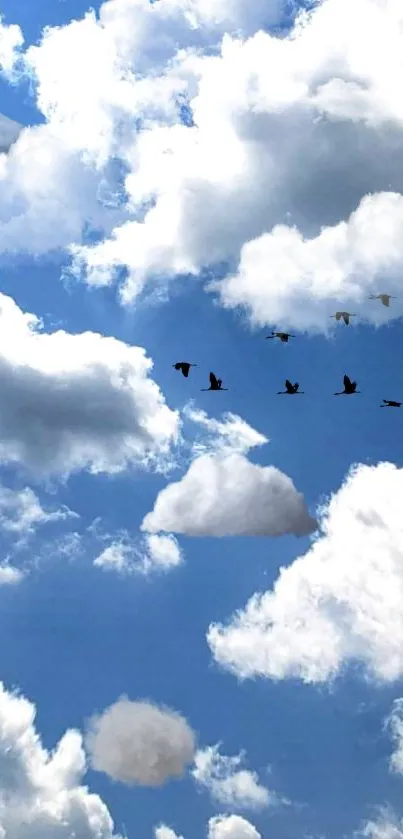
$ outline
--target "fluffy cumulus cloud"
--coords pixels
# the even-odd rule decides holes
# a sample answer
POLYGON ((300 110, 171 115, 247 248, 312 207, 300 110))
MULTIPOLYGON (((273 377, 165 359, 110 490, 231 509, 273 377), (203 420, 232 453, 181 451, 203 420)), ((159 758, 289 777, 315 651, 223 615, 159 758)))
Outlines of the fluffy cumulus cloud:
POLYGON ((70 730, 66 732, 52 753, 44 749, 35 727, 36 706, 23 697, 9 692, 0 683, 0 839, 65 839, 72 836, 78 836, 82 839, 120 839, 114 832, 112 819, 106 806, 98 795, 91 793, 81 782, 86 770, 86 763, 81 736, 78 731, 70 730))
POLYGON ((196 742, 195 735, 185 719, 177 713, 169 709, 159 707, 147 701, 130 701, 127 697, 123 697, 100 714, 92 719, 87 737, 87 746, 91 755, 92 765, 95 770, 105 772, 110 778, 128 785, 137 785, 158 787, 170 780, 182 777, 188 764, 193 760, 196 742))
POLYGON ((403 839, 403 822, 399 820, 395 813, 389 808, 381 808, 379 817, 375 820, 368 821, 356 835, 364 837, 364 839, 403 839))
POLYGON ((4 27, 3 72, 28 74, 35 82, 37 104, 47 123, 26 129, 0 165, 0 251, 22 248, 40 254, 57 247, 71 248, 74 271, 95 285, 112 282, 120 265, 128 269, 121 291, 124 303, 134 299, 146 282, 181 273, 198 274, 204 265, 229 260, 231 273, 213 288, 224 306, 245 308, 255 326, 279 320, 292 328, 328 330, 329 316, 336 307, 357 309, 363 318, 376 323, 403 313, 398 300, 389 310, 367 300, 368 292, 400 292, 403 263, 401 246, 403 169, 403 117, 399 87, 403 41, 403 8, 393 0, 357 0, 352 10, 350 0, 325 0, 299 16, 289 34, 279 36, 260 29, 283 18, 290 5, 278 0, 248 3, 243 0, 169 0, 151 5, 147 0, 109 0, 101 5, 98 17, 92 12, 64 27, 46 29, 40 42, 21 53, 22 35, 18 27, 4 27), (87 222, 104 234, 92 245, 82 239, 87 222), (181 122, 182 105, 192 112, 192 125, 181 122), (119 160, 126 172, 123 188, 119 160))
POLYGON ((254 826, 249 821, 238 815, 221 815, 210 819, 208 827, 208 839, 261 839, 261 835, 254 826))
MULTIPOLYGON (((249 821, 237 815, 220 815, 210 819, 207 828, 207 839, 261 839, 261 835, 249 821)), ((166 825, 161 825, 155 829, 155 839, 184 839, 166 825)), ((384 837, 387 839, 395 839, 393 836, 384 837)), ((396 839, 401 839, 399 835, 396 839)), ((379 839, 375 836, 374 839, 379 839)))
POLYGON ((302 494, 298 492, 291 479, 273 466, 264 467, 252 463, 243 454, 233 453, 204 454, 195 459, 182 479, 167 486, 158 495, 152 511, 145 516, 140 529, 151 532, 165 531, 196 536, 235 536, 239 535, 276 536, 287 534, 305 535, 315 530, 316 522, 309 514, 302 494))
POLYGON ((260 784, 257 773, 241 767, 245 756, 241 753, 233 757, 220 754, 218 743, 217 745, 198 750, 195 756, 195 763, 192 774, 198 785, 206 788, 217 802, 226 806, 230 809, 260 809, 275 801, 275 796, 271 794, 267 788, 260 784))
POLYGON ((162 824, 155 829, 154 834, 156 839, 183 839, 183 837, 178 835, 174 830, 167 826, 162 824))
POLYGON ((402 677, 403 672, 403 529, 399 499, 403 491, 403 470, 389 463, 381 463, 376 466, 359 465, 352 468, 341 488, 321 511, 320 533, 306 554, 281 571, 272 591, 257 594, 225 624, 210 624, 207 638, 216 662, 243 678, 260 675, 272 679, 299 678, 307 682, 322 682, 336 675, 344 663, 359 661, 369 676, 388 682, 402 677))
POLYGON ((143 575, 158 571, 167 571, 181 564, 183 557, 182 551, 175 537, 171 534, 146 534, 141 545, 131 539, 123 539, 110 543, 96 558, 93 564, 104 571, 115 572, 122 576, 126 576, 139 573, 143 575))
POLYGON ((178 431, 178 413, 169 409, 157 384, 148 376, 153 365, 144 350, 95 333, 71 334, 61 331, 45 333, 36 317, 21 310, 10 297, 0 295, 0 386, 2 394, 2 408, 0 418, 0 462, 20 464, 39 472, 67 474, 76 469, 87 468, 94 472, 116 472, 134 463, 154 463, 167 456, 178 431))
POLYGON ((139 133, 129 155, 131 171, 125 184, 134 209, 155 198, 150 210, 119 225, 107 240, 75 251, 77 265, 83 266, 89 283, 111 282, 119 265, 126 265, 129 275, 122 299, 133 299, 146 280, 169 274, 199 272, 209 254, 210 263, 240 259, 239 269, 218 287, 223 305, 246 307, 255 323, 270 322, 281 317, 285 323, 302 328, 325 329, 334 306, 359 307, 363 317, 376 322, 386 316, 379 305, 366 305, 367 292, 399 290, 401 269, 400 222, 402 110, 396 79, 400 77, 403 36, 403 9, 392 0, 358 0, 352 11, 349 0, 326 0, 301 17, 288 38, 254 30, 249 37, 224 36, 218 56, 183 51, 168 72, 185 81, 194 123, 191 127, 159 119, 139 133), (386 238, 385 229, 392 213, 393 222, 386 238), (362 243, 371 237, 371 247, 366 251, 362 243))

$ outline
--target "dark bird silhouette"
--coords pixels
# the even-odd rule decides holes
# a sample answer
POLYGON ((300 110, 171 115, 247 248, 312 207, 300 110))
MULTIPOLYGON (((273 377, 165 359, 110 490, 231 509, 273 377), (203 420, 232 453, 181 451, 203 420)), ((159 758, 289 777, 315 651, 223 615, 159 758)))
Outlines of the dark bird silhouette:
POLYGON ((215 390, 228 390, 227 388, 223 388, 222 385, 222 381, 221 379, 217 379, 213 372, 210 372, 209 376, 210 382, 210 386, 209 388, 201 389, 202 391, 215 390))
POLYGON ((344 394, 349 395, 361 392, 356 390, 357 386, 357 382, 352 382, 349 377, 345 374, 343 378, 344 386, 344 390, 340 392, 337 392, 333 395, 340 395, 344 394))
POLYGON ((301 391, 299 391, 299 384, 297 381, 294 385, 287 379, 285 382, 286 391, 280 391, 277 395, 281 394, 298 395, 305 393, 301 391))
POLYGON ((389 400, 383 399, 383 403, 386 403, 379 406, 383 408, 386 407, 401 407, 402 403, 393 400, 389 400))
POLYGON ((374 300, 378 299, 381 300, 382 304, 387 307, 389 307, 390 303, 390 299, 398 299, 394 296, 389 294, 383 293, 382 293, 375 295, 371 294, 368 299, 370 300, 374 300))
POLYGON ((195 366, 199 366, 196 364, 185 362, 178 362, 172 366, 177 370, 181 370, 183 376, 188 377, 189 373, 191 367, 195 366))
POLYGON ((345 324, 349 326, 350 318, 357 315, 355 314, 357 313, 352 313, 344 311, 338 311, 334 314, 329 317, 334 318, 338 321, 342 318, 345 324))
POLYGON ((296 336, 289 333, 281 332, 272 332, 272 334, 268 336, 266 336, 266 339, 270 339, 279 338, 281 342, 285 342, 284 343, 288 342, 289 338, 292 337, 296 337, 296 336))

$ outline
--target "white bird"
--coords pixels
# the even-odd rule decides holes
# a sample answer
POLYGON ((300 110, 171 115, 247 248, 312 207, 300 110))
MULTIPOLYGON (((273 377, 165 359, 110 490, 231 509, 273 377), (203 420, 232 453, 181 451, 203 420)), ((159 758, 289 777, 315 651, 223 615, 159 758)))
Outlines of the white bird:
POLYGON ((371 300, 379 299, 382 303, 384 306, 389 307, 390 303, 390 299, 398 299, 394 296, 389 294, 382 293, 375 295, 371 294, 368 299, 371 300))
POLYGON ((349 326, 350 318, 357 315, 355 314, 357 313, 351 313, 344 311, 337 311, 334 315, 329 316, 335 318, 337 322, 338 321, 342 318, 345 324, 349 326))

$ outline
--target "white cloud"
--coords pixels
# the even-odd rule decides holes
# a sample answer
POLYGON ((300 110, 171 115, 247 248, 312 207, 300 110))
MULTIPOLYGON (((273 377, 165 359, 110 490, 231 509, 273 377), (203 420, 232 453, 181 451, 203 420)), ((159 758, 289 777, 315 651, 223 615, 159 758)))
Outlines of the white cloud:
POLYGON ((385 721, 385 729, 389 731, 395 747, 394 751, 390 759, 389 765, 392 772, 399 774, 403 774, 403 698, 398 698, 393 702, 392 711, 385 721))
MULTIPOLYGON (((403 185, 403 113, 399 86, 403 49, 403 9, 394 0, 357 0, 352 11, 350 0, 324 0, 308 15, 303 13, 289 37, 256 30, 281 16, 288 5, 277 0, 248 3, 244 0, 165 0, 151 5, 147 0, 112 0, 101 5, 98 17, 92 12, 64 27, 46 29, 39 44, 28 48, 18 65, 35 81, 38 105, 48 123, 23 131, 13 150, 0 164, 0 251, 23 249, 35 254, 70 245, 76 273, 83 270, 89 283, 111 283, 120 264, 128 267, 129 279, 121 289, 124 302, 137 295, 147 281, 183 272, 198 273, 208 254, 210 264, 229 259, 235 271, 219 287, 222 304, 245 306, 255 324, 280 320, 298 328, 328 330, 330 311, 336 306, 359 306, 362 318, 378 323, 402 314, 398 301, 389 311, 376 304, 363 304, 368 291, 385 284, 390 291, 400 290, 400 208, 403 185), (129 203, 106 211, 100 193, 123 193, 114 163, 117 159, 130 169, 125 182, 129 203), (106 234, 96 245, 83 245, 83 229, 87 221, 106 234), (180 124, 178 100, 191 104, 195 124, 191 128, 180 124), (349 217, 347 228, 338 224, 349 217)), ((11 74, 22 40, 20 29, 9 27, 5 39, 5 71, 11 74)))
POLYGON ((65 520, 69 518, 78 518, 78 514, 64 506, 55 510, 46 510, 42 507, 38 497, 30 487, 18 490, 12 490, 0 484, 0 528, 6 532, 25 535, 32 534, 39 525, 44 525, 52 522, 65 520))
POLYGON ((192 774, 196 782, 207 789, 215 800, 231 809, 260 809, 276 801, 276 797, 270 793, 268 789, 260 784, 257 773, 241 768, 245 757, 242 752, 238 755, 232 757, 219 754, 219 743, 214 746, 198 750, 195 756, 195 764, 192 774))
POLYGON ((146 534, 141 545, 128 537, 112 542, 95 558, 93 565, 105 571, 115 572, 124 576, 138 573, 147 574, 158 571, 167 571, 179 565, 183 560, 182 552, 175 537, 171 534, 146 534))
POLYGON ((36 706, 25 698, 7 691, 0 682, 0 839, 65 839, 73 835, 85 839, 120 839, 114 832, 113 822, 106 806, 98 795, 92 794, 80 783, 86 771, 86 764, 80 732, 71 729, 65 733, 52 754, 42 747, 40 738, 35 729, 36 706))
MULTIPOLYGON (((344 304, 363 302, 369 285, 389 281, 398 288, 399 236, 384 236, 384 223, 402 188, 402 149, 403 113, 396 79, 400 79, 403 49, 403 11, 396 1, 357 0, 352 11, 349 0, 325 0, 309 15, 303 16, 290 37, 277 37, 261 31, 244 40, 224 36, 219 55, 181 54, 169 72, 185 80, 196 125, 191 128, 166 121, 150 125, 138 135, 130 156, 132 171, 126 183, 134 209, 153 196, 157 201, 142 219, 136 216, 115 229, 109 240, 74 251, 77 269, 86 265, 89 283, 110 283, 120 263, 128 267, 130 279, 122 290, 124 302, 138 295, 146 281, 189 271, 197 274, 208 256, 209 263, 249 258, 250 265, 242 280, 221 284, 223 299, 232 304, 252 305, 252 319, 267 322, 280 317, 297 326, 323 329, 339 294, 344 304), (374 225, 366 204, 359 208, 358 221, 350 220, 349 232, 333 226, 352 213, 368 193, 376 193, 372 215, 382 216, 369 252, 376 251, 379 259, 366 258, 377 275, 367 278, 358 258, 363 251, 356 241, 348 242, 355 224, 370 235, 374 225), (270 231, 290 217, 302 233, 290 229, 270 231), (345 276, 347 262, 356 274, 345 276), (269 241, 272 266, 265 257, 269 241), (322 226, 331 228, 319 237, 322 226), (326 270, 320 268, 322 254, 326 270), (381 194, 391 189, 391 197, 381 194)), ((362 308, 362 316, 373 323, 396 314, 371 305, 362 308)))
POLYGON ((277 536, 289 533, 300 536, 312 532, 316 525, 309 514, 302 494, 297 491, 291 479, 274 467, 263 467, 252 463, 241 454, 235 452, 229 454, 201 455, 192 462, 186 474, 177 482, 173 482, 159 492, 152 511, 144 517, 140 530, 152 532, 165 531, 175 533, 184 533, 191 536, 229 536, 244 535, 277 536))
POLYGON ((219 291, 221 302, 228 308, 245 307, 254 325, 261 327, 268 323, 281 323, 287 327, 329 330, 329 318, 342 300, 345 310, 358 312, 366 320, 380 323, 403 313, 403 309, 399 301, 392 301, 393 311, 367 300, 369 294, 386 291, 398 297, 402 290, 403 251, 400 247, 403 233, 403 195, 390 192, 365 197, 348 220, 333 227, 324 227, 316 238, 304 238, 296 228, 277 225, 273 231, 247 243, 242 249, 238 271, 221 282, 211 284, 211 288, 219 291), (281 291, 276 280, 281 275, 281 291))
POLYGON ((24 574, 21 570, 9 564, 9 561, 4 562, 0 563, 0 586, 5 585, 14 585, 22 581, 24 574))
POLYGON ((183 837, 177 834, 169 827, 163 824, 162 823, 159 827, 155 828, 155 839, 183 839, 183 837))
POLYGON ((224 413, 221 420, 209 417, 205 411, 195 409, 188 404, 183 411, 184 416, 194 423, 202 427, 205 432, 205 438, 201 440, 196 440, 192 448, 193 454, 197 455, 211 451, 247 453, 252 448, 264 445, 269 439, 253 428, 243 419, 239 416, 230 412, 224 413))
POLYGON ((0 13, 0 72, 5 74, 10 77, 15 65, 19 58, 20 54, 20 50, 24 42, 24 38, 20 27, 16 25, 7 25, 3 23, 2 15, 0 13))
POLYGON ((208 839, 261 839, 261 835, 250 822, 238 815, 220 815, 209 820, 208 831, 208 839))
POLYGON ((192 762, 195 750, 195 735, 185 719, 176 712, 145 701, 131 701, 124 696, 101 714, 92 719, 87 739, 87 745, 91 755, 92 765, 95 770, 104 772, 114 779, 128 785, 160 786, 170 780, 183 777, 187 764, 192 762))
POLYGON ((357 835, 365 837, 365 839, 403 839, 403 823, 399 820, 394 812, 389 808, 381 808, 380 815, 377 820, 371 820, 366 823, 357 835))
POLYGON ((34 315, 22 312, 10 297, 0 295, 0 385, 2 396, 2 408, 0 418, 0 462, 15 463, 39 472, 68 474, 74 470, 86 468, 93 472, 116 472, 135 464, 156 464, 168 457, 171 443, 176 439, 179 426, 178 414, 168 408, 157 384, 148 377, 153 364, 142 348, 129 346, 117 340, 94 333, 71 334, 61 331, 48 334, 40 331, 40 324, 34 315))
POLYGON ((400 678, 403 673, 403 529, 399 499, 403 491, 403 470, 389 463, 381 463, 376 466, 359 465, 351 470, 340 490, 332 496, 327 507, 321 510, 320 534, 306 554, 281 571, 272 591, 254 594, 243 610, 236 613, 226 625, 210 624, 207 638, 216 662, 243 678, 259 675, 274 679, 295 677, 307 682, 322 682, 336 675, 345 662, 360 661, 368 675, 387 682, 400 678))

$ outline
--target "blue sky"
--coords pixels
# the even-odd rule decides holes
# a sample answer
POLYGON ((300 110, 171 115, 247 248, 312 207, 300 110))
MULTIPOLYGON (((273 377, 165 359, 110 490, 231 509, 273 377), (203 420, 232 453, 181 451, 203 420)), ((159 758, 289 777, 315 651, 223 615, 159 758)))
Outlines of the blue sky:
MULTIPOLYGON (((337 33, 345 32, 346 8, 332 0, 320 2, 304 34, 287 41, 290 11, 282 2, 218 4, 217 13, 207 1, 173 2, 150 23, 146 1, 111 0, 103 5, 105 41, 97 48, 97 21, 48 49, 42 30, 78 22, 89 9, 84 1, 1 0, 0 40, 15 23, 24 34, 23 61, 2 69, 0 112, 27 127, 0 166, 0 256, 2 401, 0 495, 1 570, 16 569, 11 585, 0 575, 0 788, 9 784, 6 743, 15 757, 16 816, 0 798, 0 825, 11 839, 110 839, 127 835, 128 839, 259 839, 302 837, 349 837, 366 826, 374 839, 401 839, 403 759, 389 762, 403 745, 397 701, 403 694, 402 626, 395 618, 403 609, 403 539, 400 522, 403 456, 402 413, 378 410, 382 398, 402 400, 402 204, 398 143, 402 128, 397 96, 383 94, 398 72, 391 32, 403 39, 403 13, 375 0, 359 0, 340 59, 337 33), (85 733, 94 714, 102 715, 124 695, 178 711, 196 735, 199 751, 219 743, 222 756, 246 755, 244 767, 286 803, 262 807, 214 797, 214 779, 198 785, 187 760, 181 780, 167 776, 159 786, 114 780, 108 766, 115 743, 102 752, 100 772, 86 739, 87 765, 65 789, 87 787, 105 802, 115 826, 98 830, 71 814, 36 822, 20 774, 29 775, 29 755, 11 733, 20 706, 5 703, 15 690, 36 707, 35 729, 50 753, 69 728, 85 733), (275 485, 256 536, 256 511, 266 490, 251 486, 259 472, 235 473, 243 465, 279 469, 295 486, 275 485), (177 559, 163 572, 149 545, 148 572, 137 570, 148 532, 168 533, 177 559), (175 92, 184 83, 193 109, 201 157, 181 133, 175 92), (246 604, 255 593, 274 591, 270 628, 261 608, 251 637, 246 604), (230 443, 230 414, 264 439, 249 445, 230 443), (226 535, 213 535, 208 515, 198 521, 203 534, 191 535, 197 506, 210 505, 226 535), (170 488, 195 467, 201 483, 176 503, 170 488), (28 486, 42 510, 27 528, 19 493, 28 486), (124 170, 129 200, 113 211, 102 206, 98 195, 121 190, 124 170), (123 544, 122 568, 93 565, 105 549, 123 544), (155 422, 147 439, 155 461, 144 464, 138 422, 155 422), (334 399, 345 372, 358 381, 359 396, 334 399), (308 513, 323 522, 320 534, 292 535, 308 513), (144 373, 124 345, 143 347, 154 366, 144 373), (225 394, 203 393, 211 369, 224 379, 225 394), (285 378, 300 382, 302 398, 277 397, 285 378), (244 51, 233 61, 220 45, 238 33, 244 51), (287 346, 264 338, 275 326, 297 335, 287 346), (328 318, 339 307, 358 313, 349 328, 328 318), (327 532, 320 509, 334 493, 338 504, 327 532), (198 364, 186 381, 171 365, 182 358, 198 364), (367 295, 386 291, 396 296, 388 310, 367 295), (151 196, 160 212, 155 221, 140 206, 151 196), (277 537, 270 528, 283 514, 290 527, 277 537), (77 343, 82 332, 115 338, 114 345, 93 338, 77 343), (42 319, 43 327, 22 325, 26 311, 42 319), (217 463, 217 489, 201 466, 217 463), (44 348, 43 334, 68 333, 68 343, 52 339, 44 348), (219 650, 208 627, 225 625, 219 650), (226 457, 235 457, 226 484, 220 468, 226 457), (364 63, 378 36, 379 61, 364 63), (155 530, 140 530, 144 517, 152 511, 155 530), (361 44, 363 13, 368 13, 368 40, 361 44), (347 493, 345 480, 355 464, 359 470, 347 493), (164 163, 163 143, 171 147, 172 167, 164 163), (194 30, 185 21, 189 8, 198 20, 194 30), (384 725, 393 710, 396 736, 384 725), (205 423, 189 416, 189 410, 204 411, 205 423), (167 486, 163 511, 155 501, 167 486), (275 43, 290 47, 285 61, 275 43), (91 68, 81 84, 76 69, 91 68), (323 565, 314 561, 318 538, 323 565), (209 53, 228 67, 209 64, 209 53), (231 633, 240 609, 241 629, 231 633), (118 59, 109 65, 111 43, 118 59)), ((125 755, 134 776, 139 744, 129 725, 125 755)))

